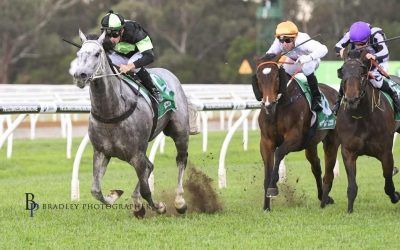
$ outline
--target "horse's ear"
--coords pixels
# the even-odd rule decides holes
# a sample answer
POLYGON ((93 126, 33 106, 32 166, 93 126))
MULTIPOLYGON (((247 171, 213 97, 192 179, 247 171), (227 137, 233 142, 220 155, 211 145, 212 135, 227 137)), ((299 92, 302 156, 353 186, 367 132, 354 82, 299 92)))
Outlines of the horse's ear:
POLYGON ((350 48, 346 47, 343 52, 343 59, 346 60, 349 56, 349 49, 350 48))
POLYGON ((87 40, 87 39, 83 32, 79 29, 79 36, 82 42, 88 41, 87 40))
POLYGON ((100 36, 97 41, 99 42, 97 43, 103 44, 103 42, 105 38, 106 33, 104 30, 103 32, 100 36))

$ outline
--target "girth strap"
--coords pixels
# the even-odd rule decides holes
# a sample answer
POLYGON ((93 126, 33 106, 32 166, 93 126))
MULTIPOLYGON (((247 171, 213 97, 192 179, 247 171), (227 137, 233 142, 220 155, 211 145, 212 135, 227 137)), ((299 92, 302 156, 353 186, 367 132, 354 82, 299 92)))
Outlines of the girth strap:
POLYGON ((117 117, 113 118, 103 118, 93 112, 91 112, 91 114, 95 120, 100 121, 100 122, 109 124, 114 123, 118 123, 124 120, 130 116, 133 113, 137 106, 137 102, 135 102, 128 111, 121 115, 117 117))

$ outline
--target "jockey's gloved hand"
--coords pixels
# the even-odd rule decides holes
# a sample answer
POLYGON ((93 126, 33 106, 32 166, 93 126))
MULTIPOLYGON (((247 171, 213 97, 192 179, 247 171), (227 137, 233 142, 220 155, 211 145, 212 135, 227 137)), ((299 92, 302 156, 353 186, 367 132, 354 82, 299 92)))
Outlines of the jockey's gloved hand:
POLYGON ((301 55, 296 61, 296 63, 304 64, 309 62, 313 60, 312 56, 310 55, 301 55))

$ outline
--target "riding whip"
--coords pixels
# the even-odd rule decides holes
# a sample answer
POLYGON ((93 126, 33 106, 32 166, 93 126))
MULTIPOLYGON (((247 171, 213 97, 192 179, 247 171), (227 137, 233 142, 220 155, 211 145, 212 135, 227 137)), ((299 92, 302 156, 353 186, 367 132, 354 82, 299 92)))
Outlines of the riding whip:
POLYGON ((299 44, 293 48, 286 52, 280 55, 282 56, 286 55, 286 54, 302 45, 305 44, 305 43, 310 41, 319 36, 321 36, 321 34, 318 34, 305 41, 299 44))

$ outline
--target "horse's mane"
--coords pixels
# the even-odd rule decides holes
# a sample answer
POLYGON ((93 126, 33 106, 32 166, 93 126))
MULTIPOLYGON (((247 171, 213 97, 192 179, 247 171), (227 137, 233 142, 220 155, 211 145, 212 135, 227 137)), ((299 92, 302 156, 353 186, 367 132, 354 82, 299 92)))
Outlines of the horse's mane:
MULTIPOLYGON (((103 47, 106 52, 107 52, 113 49, 114 46, 111 41, 109 37, 106 36, 103 42, 103 47)), ((95 34, 91 33, 93 34, 89 34, 85 37, 89 40, 97 40, 100 36, 101 35, 95 34)))
POLYGON ((348 58, 351 59, 360 59, 361 57, 362 51, 360 50, 350 50, 348 53, 348 58))
POLYGON ((266 54, 260 58, 258 59, 262 62, 269 61, 278 61, 280 57, 281 56, 276 54, 270 53, 268 53, 266 54))
POLYGON ((89 34, 85 37, 89 40, 97 40, 99 37, 99 35, 97 34, 89 34))

